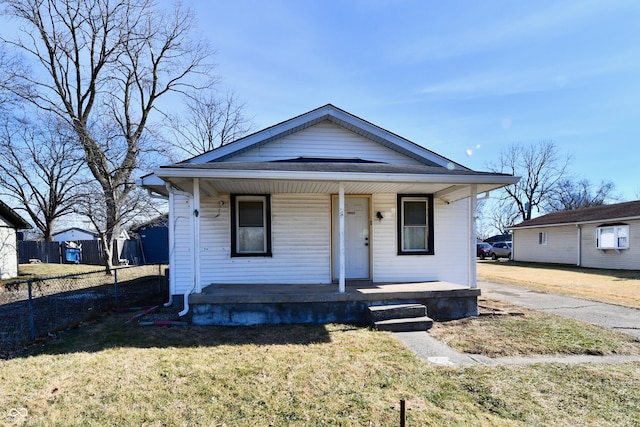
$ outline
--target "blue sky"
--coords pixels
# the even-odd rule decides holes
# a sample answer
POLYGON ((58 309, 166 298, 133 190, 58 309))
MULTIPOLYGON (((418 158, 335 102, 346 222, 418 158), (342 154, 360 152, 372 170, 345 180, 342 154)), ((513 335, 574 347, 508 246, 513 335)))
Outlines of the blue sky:
POLYGON ((579 178, 613 181, 623 200, 640 199, 640 1, 466 1, 388 0, 322 1, 287 0, 251 1, 194 0, 190 2, 198 19, 200 34, 216 48, 217 71, 226 85, 247 102, 246 114, 254 119, 256 131, 325 104, 330 103, 473 169, 482 170, 511 142, 526 143, 552 139, 563 153, 572 153, 571 172, 579 178))

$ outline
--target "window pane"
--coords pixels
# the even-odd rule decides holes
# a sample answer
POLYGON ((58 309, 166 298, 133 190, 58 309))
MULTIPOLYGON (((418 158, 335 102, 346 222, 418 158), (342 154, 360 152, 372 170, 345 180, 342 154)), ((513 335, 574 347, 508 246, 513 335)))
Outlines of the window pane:
POLYGON ((427 227, 404 227, 403 238, 403 250, 426 250, 427 234, 427 227))
POLYGON ((425 226, 427 222, 426 211, 426 202, 420 201, 406 201, 403 206, 404 224, 406 226, 425 226))
POLYGON ((238 229, 238 252, 242 253, 247 252, 265 252, 265 237, 264 228, 260 227, 242 227, 238 229))
POLYGON ((239 227, 263 227, 263 222, 264 218, 263 211, 263 201, 239 201, 238 204, 239 213, 238 216, 239 227))
POLYGON ((608 227, 599 229, 600 236, 599 243, 599 247, 607 248, 611 248, 615 247, 614 236, 614 231, 613 227, 608 227))

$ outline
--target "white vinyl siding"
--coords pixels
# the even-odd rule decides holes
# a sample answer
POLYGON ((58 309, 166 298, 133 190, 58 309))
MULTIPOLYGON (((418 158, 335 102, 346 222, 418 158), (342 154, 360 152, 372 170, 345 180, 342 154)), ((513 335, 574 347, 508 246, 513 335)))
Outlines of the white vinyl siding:
POLYGON ((469 204, 467 198, 447 205, 434 199, 434 255, 425 255, 407 256, 397 255, 397 219, 396 210, 397 198, 396 194, 374 194, 372 200, 372 212, 380 211, 384 217, 380 222, 375 217, 372 222, 373 268, 373 280, 377 282, 394 281, 442 281, 467 285, 469 272, 469 245, 471 240, 468 223, 469 219, 468 208, 469 204))
POLYGON ((347 130, 335 124, 325 121, 304 130, 241 153, 235 155, 227 160, 237 162, 243 161, 258 162, 293 159, 300 157, 319 158, 355 158, 388 163, 420 165, 418 161, 347 130))
POLYGON ((331 283, 330 265, 331 207, 329 195, 319 194, 273 194, 271 200, 272 257, 231 257, 229 203, 228 197, 219 200, 206 198, 201 201, 201 278, 203 287, 213 283, 231 284, 235 283, 274 284, 324 284, 331 283), (225 204, 220 206, 220 200, 225 204))
POLYGON ((538 229, 530 229, 514 230, 513 239, 513 259, 517 261, 550 263, 571 264, 577 263, 577 237, 578 229, 573 225, 569 226, 549 227, 541 231, 538 229), (545 243, 541 243, 541 233, 546 233, 546 239, 543 237, 545 243))
POLYGON ((170 222, 169 227, 173 227, 174 235, 173 248, 169 248, 170 254, 174 256, 175 262, 169 267, 175 271, 171 273, 175 280, 174 293, 181 294, 189 293, 194 285, 193 260, 192 223, 191 200, 189 197, 177 194, 174 198, 174 217, 169 219, 170 222))
POLYGON ((4 218, 0 217, 0 279, 5 279, 17 277, 18 273, 17 244, 16 231, 4 218))

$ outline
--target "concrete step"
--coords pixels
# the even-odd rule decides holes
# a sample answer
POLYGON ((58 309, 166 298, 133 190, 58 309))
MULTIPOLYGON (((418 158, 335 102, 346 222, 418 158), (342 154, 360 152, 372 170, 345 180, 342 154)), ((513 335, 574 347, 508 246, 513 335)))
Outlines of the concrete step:
POLYGON ((420 317, 404 318, 383 320, 377 321, 373 323, 374 327, 378 330, 396 332, 421 331, 425 331, 431 328, 433 324, 433 320, 425 315, 420 317))
POLYGON ((421 317, 426 316, 426 307, 421 304, 414 304, 377 305, 368 307, 367 316, 370 323, 372 323, 383 320, 406 318, 421 317))

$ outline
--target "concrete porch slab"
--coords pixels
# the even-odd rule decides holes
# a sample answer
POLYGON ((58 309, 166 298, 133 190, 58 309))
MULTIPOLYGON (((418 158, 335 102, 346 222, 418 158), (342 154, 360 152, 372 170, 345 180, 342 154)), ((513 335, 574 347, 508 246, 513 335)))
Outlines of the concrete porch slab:
POLYGON ((208 303, 279 303, 312 302, 367 301, 384 301, 398 299, 414 299, 471 296, 480 296, 480 289, 446 282, 435 281, 433 282, 392 283, 348 282, 344 293, 340 293, 336 284, 321 284, 315 285, 299 284, 212 284, 204 288, 202 293, 190 295, 189 300, 190 304, 208 303))
POLYGON ((477 298, 480 294, 480 289, 444 282, 391 283, 351 282, 346 285, 346 292, 340 293, 337 285, 296 285, 212 284, 203 289, 203 293, 190 295, 189 300, 192 310, 192 323, 202 325, 239 325, 297 323, 365 323, 367 307, 376 305, 418 303, 426 306, 428 316, 436 320, 449 320, 478 315, 477 298))

